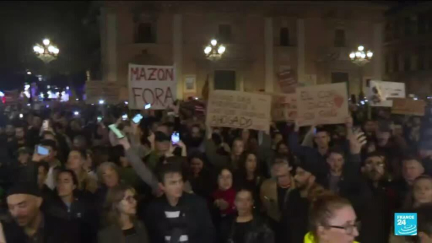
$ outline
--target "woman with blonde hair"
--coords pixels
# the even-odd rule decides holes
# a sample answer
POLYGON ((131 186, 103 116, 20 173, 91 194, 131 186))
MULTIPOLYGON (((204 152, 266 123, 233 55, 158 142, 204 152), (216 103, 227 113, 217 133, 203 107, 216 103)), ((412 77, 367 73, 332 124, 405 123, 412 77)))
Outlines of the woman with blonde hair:
POLYGON ((132 187, 121 184, 110 188, 107 195, 104 207, 106 214, 105 228, 100 231, 98 235, 98 243, 149 243, 147 230, 143 223, 136 219, 137 207, 137 202, 135 199, 135 191, 132 187))
POLYGON ((353 240, 359 235, 359 226, 355 212, 351 204, 348 200, 332 194, 325 194, 315 199, 311 206, 309 214, 310 226, 311 231, 304 237, 304 243, 338 243, 357 242, 353 240))

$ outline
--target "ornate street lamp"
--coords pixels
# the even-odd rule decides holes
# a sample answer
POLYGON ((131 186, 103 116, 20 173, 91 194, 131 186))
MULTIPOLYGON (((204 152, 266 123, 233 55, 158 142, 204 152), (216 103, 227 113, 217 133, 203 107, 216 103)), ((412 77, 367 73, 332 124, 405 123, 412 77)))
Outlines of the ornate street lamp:
POLYGON ((38 58, 42 60, 43 62, 47 64, 52 61, 56 59, 58 55, 60 50, 54 45, 53 45, 49 39, 45 39, 44 38, 42 46, 41 44, 36 44, 33 48, 34 51, 38 58))
POLYGON ((364 99, 363 86, 363 66, 370 62, 373 56, 373 52, 369 50, 365 50, 364 46, 360 45, 361 46, 358 46, 357 50, 350 53, 349 55, 350 59, 353 63, 359 67, 359 101, 363 100, 364 99))
POLYGON ((208 60, 209 59, 211 61, 216 61, 220 59, 225 52, 226 51, 226 47, 220 43, 215 39, 213 39, 209 42, 211 43, 204 48, 204 52, 208 60))
POLYGON ((352 62, 357 65, 359 66, 363 66, 368 63, 369 63, 373 56, 373 52, 369 50, 365 51, 364 48, 364 46, 358 46, 357 51, 353 52, 350 53, 349 56, 352 62))

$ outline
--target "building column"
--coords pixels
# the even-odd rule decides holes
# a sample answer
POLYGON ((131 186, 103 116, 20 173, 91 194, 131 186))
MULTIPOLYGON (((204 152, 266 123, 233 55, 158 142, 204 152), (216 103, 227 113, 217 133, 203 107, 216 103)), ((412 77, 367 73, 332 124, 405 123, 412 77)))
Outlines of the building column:
POLYGON ((245 91, 244 88, 244 69, 241 69, 241 71, 236 73, 239 73, 238 83, 237 87, 238 86, 237 90, 239 91, 243 91, 241 92, 245 91))
POLYGON ((383 58, 383 53, 382 49, 383 43, 384 23, 375 23, 373 27, 373 53, 374 53, 372 61, 373 73, 373 79, 380 80, 382 80, 383 58))
POLYGON ((180 14, 175 14, 173 18, 173 59, 175 67, 176 76, 177 82, 177 99, 183 99, 183 82, 182 61, 183 57, 182 54, 182 15, 180 14))
POLYGON ((304 19, 297 19, 297 81, 298 83, 302 83, 306 85, 315 85, 310 83, 305 83, 305 34, 304 19))
POLYGON ((106 32, 106 50, 105 48, 106 54, 106 80, 103 81, 113 82, 117 82, 117 18, 116 13, 106 12, 106 26, 105 24, 106 32))
POLYGON ((273 26, 272 19, 271 17, 267 17, 264 24, 265 28, 264 32, 265 36, 265 91, 268 92, 273 92, 274 88, 273 89, 274 83, 274 78, 275 74, 274 70, 273 41, 273 26))

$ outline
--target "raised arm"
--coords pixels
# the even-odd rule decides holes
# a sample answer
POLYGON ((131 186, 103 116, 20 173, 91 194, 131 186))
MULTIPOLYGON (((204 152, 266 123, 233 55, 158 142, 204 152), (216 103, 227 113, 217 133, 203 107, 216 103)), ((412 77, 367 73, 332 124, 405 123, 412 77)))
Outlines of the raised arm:
POLYGON ((134 169, 138 176, 147 184, 152 188, 153 192, 158 192, 159 188, 158 180, 157 179, 149 168, 143 163, 141 159, 138 155, 135 149, 131 147, 127 139, 128 138, 123 138, 119 140, 119 143, 124 147, 126 156, 131 165, 134 169))
POLYGON ((308 150, 312 150, 313 148, 305 146, 301 146, 299 143, 299 137, 298 130, 296 131, 291 132, 288 138, 288 143, 289 147, 293 153, 295 155, 299 156, 303 156, 308 153, 308 150))

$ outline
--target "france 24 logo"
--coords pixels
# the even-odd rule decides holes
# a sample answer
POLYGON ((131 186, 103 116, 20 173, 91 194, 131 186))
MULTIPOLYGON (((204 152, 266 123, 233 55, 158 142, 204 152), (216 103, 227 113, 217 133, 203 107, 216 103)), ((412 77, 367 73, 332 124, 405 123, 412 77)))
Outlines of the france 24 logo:
POLYGON ((395 213, 394 222, 394 232, 396 236, 416 236, 417 234, 417 213, 395 213))

